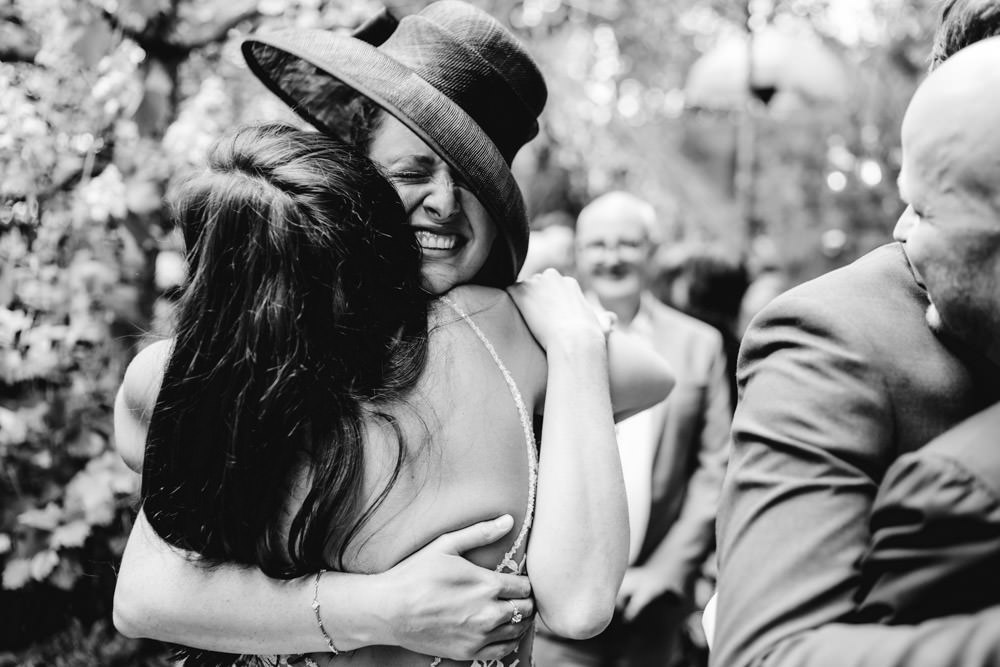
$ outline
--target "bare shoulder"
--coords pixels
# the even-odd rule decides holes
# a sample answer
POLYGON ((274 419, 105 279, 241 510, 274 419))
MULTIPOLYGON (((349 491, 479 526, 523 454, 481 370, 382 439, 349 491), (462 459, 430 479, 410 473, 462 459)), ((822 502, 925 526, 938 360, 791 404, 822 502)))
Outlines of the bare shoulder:
POLYGON ((122 383, 120 391, 126 407, 137 414, 148 415, 152 412, 160 387, 173 344, 173 339, 165 339, 153 343, 142 349, 129 364, 122 383))
POLYGON ((489 338, 499 338, 497 342, 502 344, 504 340, 515 341, 522 343, 529 341, 534 345, 536 344, 514 301, 505 290, 475 285, 463 285, 452 290, 447 294, 466 313, 476 321, 489 338))
POLYGON ((506 292, 500 289, 476 285, 463 285, 450 290, 446 295, 470 315, 496 310, 501 310, 514 308, 512 300, 506 292))
POLYGON ((510 295, 505 290, 475 285, 464 285, 451 290, 447 295, 471 318, 494 347, 505 364, 513 371, 523 389, 531 386, 530 393, 539 393, 544 387, 547 368, 544 352, 535 339, 510 295))

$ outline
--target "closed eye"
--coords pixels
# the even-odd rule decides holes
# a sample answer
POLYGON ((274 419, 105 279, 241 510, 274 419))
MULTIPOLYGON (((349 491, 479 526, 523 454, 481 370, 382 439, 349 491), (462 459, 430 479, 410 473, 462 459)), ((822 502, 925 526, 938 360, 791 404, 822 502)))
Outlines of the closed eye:
POLYGON ((409 170, 393 170, 388 173, 389 178, 393 180, 414 181, 426 180, 431 177, 429 173, 423 171, 409 170))

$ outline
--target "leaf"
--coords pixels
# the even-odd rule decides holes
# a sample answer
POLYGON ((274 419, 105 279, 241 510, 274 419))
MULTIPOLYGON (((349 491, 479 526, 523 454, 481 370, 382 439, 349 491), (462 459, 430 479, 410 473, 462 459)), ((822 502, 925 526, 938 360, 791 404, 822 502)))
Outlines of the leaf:
POLYGON ((31 578, 31 560, 20 558, 16 558, 8 561, 4 569, 2 583, 4 589, 12 590, 22 588, 31 578))
POLYGON ((0 406, 0 444, 9 445, 17 445, 26 441, 28 437, 28 426, 24 419, 16 412, 0 406))
POLYGON ((136 23, 144 23, 159 13, 168 11, 170 7, 170 0, 122 0, 119 4, 121 13, 127 17, 130 22, 136 23))
POLYGON ((71 590, 83 572, 81 565, 76 561, 62 556, 57 566, 48 577, 48 583, 49 583, 63 590, 71 590))
POLYGON ((67 453, 74 457, 83 458, 92 458, 100 454, 104 451, 106 444, 106 439, 100 434, 91 430, 84 430, 66 446, 67 453))
POLYGON ((63 512, 61 508, 54 503, 50 503, 43 509, 34 508, 26 511, 18 516, 18 522, 22 525, 48 531, 53 531, 59 524, 63 516, 63 512))
POLYGON ((43 581, 53 570, 59 562, 59 556, 55 551, 49 550, 45 550, 36 554, 30 561, 30 569, 31 577, 37 581, 43 581))
POLYGON ((57 550, 62 548, 83 546, 86 539, 90 534, 91 530, 91 526, 86 522, 78 519, 57 527, 53 532, 50 538, 49 544, 51 548, 57 550))

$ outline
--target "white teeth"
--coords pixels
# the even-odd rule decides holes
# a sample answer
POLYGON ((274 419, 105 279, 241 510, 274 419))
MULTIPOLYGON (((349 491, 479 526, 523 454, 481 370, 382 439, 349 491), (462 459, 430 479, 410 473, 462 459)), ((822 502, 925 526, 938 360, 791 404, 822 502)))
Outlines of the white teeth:
POLYGON ((448 250, 453 249, 456 245, 458 240, 456 235, 448 234, 440 234, 422 230, 419 230, 415 232, 417 240, 421 247, 429 249, 444 250, 448 250))

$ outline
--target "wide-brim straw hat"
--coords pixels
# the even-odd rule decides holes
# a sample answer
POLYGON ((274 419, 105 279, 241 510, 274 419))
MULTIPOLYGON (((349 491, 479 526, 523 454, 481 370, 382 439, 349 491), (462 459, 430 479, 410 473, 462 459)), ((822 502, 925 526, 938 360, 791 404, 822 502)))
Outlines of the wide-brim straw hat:
POLYGON ((344 116, 336 110, 361 93, 403 123, 453 167, 490 214, 498 228, 498 242, 480 279, 502 286, 513 282, 525 258, 528 241, 528 223, 523 196, 509 167, 517 151, 538 133, 538 118, 548 97, 543 77, 527 51, 505 27, 483 11, 458 0, 441 0, 397 22, 384 12, 351 35, 322 30, 288 29, 249 37, 241 47, 251 70, 264 84, 311 124, 333 136, 342 136, 344 116))

